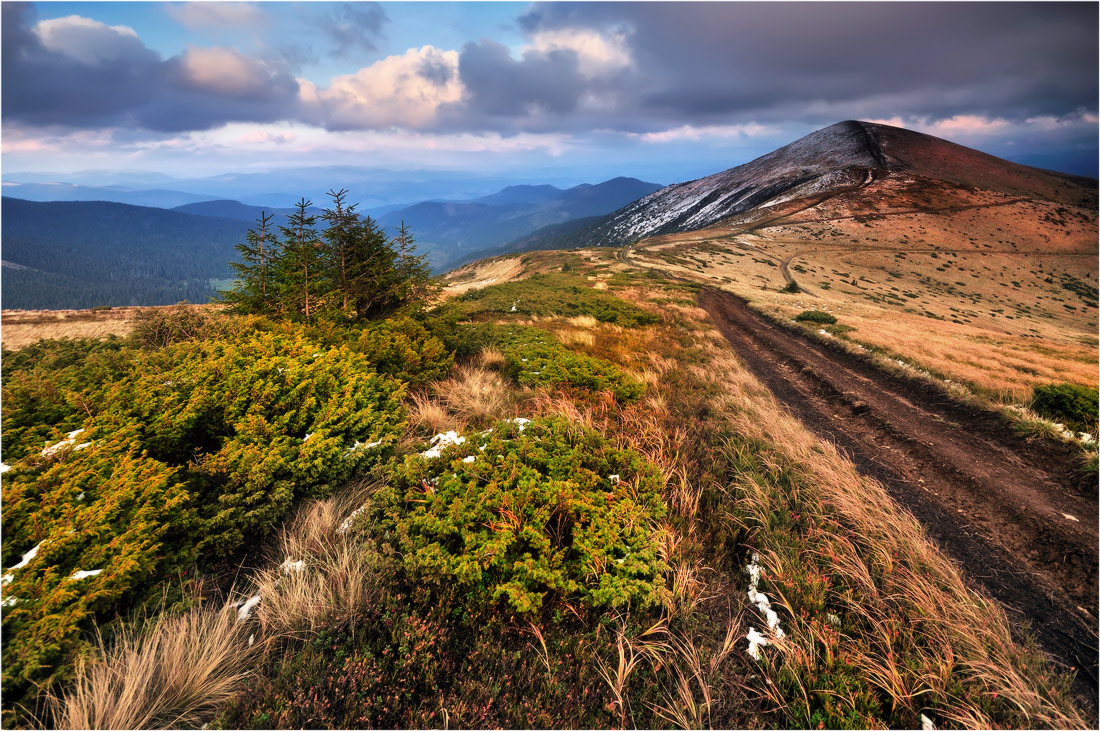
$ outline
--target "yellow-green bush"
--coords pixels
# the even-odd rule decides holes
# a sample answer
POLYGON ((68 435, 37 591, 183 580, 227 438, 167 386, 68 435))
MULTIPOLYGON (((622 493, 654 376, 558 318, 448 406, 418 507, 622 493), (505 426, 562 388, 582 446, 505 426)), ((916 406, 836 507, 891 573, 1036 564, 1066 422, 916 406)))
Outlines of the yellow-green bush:
POLYGON ((374 501, 382 524, 387 526, 413 580, 437 585, 443 591, 457 590, 463 602, 476 607, 500 601, 519 613, 533 613, 554 597, 595 608, 646 607, 658 601, 665 589, 656 537, 657 521, 665 515, 659 472, 635 451, 615 449, 596 432, 558 417, 526 423, 502 422, 481 435, 470 435, 466 443, 444 449, 438 459, 412 455, 390 469, 390 487, 374 501))

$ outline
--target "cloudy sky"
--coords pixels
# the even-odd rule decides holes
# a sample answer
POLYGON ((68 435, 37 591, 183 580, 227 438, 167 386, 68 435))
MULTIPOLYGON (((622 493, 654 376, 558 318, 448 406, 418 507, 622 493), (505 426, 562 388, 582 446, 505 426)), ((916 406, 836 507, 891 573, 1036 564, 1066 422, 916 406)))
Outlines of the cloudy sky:
POLYGON ((446 169, 595 181, 623 174, 666 183, 714 172, 749 160, 824 125, 851 118, 882 121, 930 133, 1024 163, 1095 176, 1097 171, 1097 3, 594 3, 2 3, 2 161, 4 171, 148 170, 185 177, 293 165, 353 165, 399 169, 446 169))

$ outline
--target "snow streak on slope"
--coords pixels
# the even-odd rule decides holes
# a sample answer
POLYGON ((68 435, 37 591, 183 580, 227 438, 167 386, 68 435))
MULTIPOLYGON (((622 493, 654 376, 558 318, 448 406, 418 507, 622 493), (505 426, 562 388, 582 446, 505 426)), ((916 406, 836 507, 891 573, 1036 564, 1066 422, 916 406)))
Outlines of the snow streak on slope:
POLYGON ((884 167, 884 161, 875 141, 860 122, 843 122, 818 131, 744 165, 694 181, 673 185, 649 195, 612 214, 597 230, 610 243, 630 241, 657 234, 702 228, 729 216, 762 205, 792 189, 829 175, 828 183, 834 183, 837 176, 845 180, 862 176, 839 173, 852 168, 866 170, 884 167))

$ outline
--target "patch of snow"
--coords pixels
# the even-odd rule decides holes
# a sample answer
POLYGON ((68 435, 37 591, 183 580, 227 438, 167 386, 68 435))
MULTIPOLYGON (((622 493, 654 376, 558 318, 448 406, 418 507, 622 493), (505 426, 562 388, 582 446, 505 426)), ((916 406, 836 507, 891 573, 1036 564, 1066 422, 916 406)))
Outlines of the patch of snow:
POLYGON ((259 604, 261 600, 261 594, 256 594, 243 603, 238 610, 238 622, 248 619, 254 607, 259 604))
POLYGON ((755 660, 760 660, 760 653, 759 648, 770 644, 767 638, 762 635, 754 628, 750 627, 746 637, 749 643, 747 653, 755 660))
POLYGON ((315 433, 307 433, 303 439, 303 443, 309 440, 314 434, 315 433))
POLYGON ((280 570, 285 574, 290 575, 292 572, 297 573, 301 573, 305 571, 306 565, 304 560, 293 561, 288 557, 280 566, 280 570))
POLYGON ((12 468, 8 465, 3 463, 0 463, 0 474, 5 473, 11 469, 12 468))
POLYGON ((921 725, 922 731, 936 731, 936 727, 931 719, 922 713, 920 715, 921 725))
POLYGON ((5 584, 9 583, 14 579, 13 572, 22 568, 29 564, 36 556, 39 550, 46 540, 43 540, 23 555, 21 561, 7 570, 0 579, 0 583, 5 584))
POLYGON ((337 533, 341 534, 345 533, 349 530, 354 519, 359 515, 365 511, 369 504, 365 503, 352 512, 341 524, 337 529, 337 533))
POLYGON ((10 596, 0 601, 0 606, 6 608, 14 606, 22 601, 22 600, 14 596, 10 596))
MULTIPOLYGON (((250 634, 248 640, 248 646, 250 646, 251 647, 254 643, 255 639, 255 635, 254 634, 250 634)), ((203 724, 205 725, 204 726, 200 728, 204 729, 208 728, 208 724, 203 724)))
POLYGON ((460 445, 466 442, 466 439, 453 430, 444 433, 440 433, 432 437, 429 441, 431 447, 427 450, 421 453, 421 456, 429 459, 438 458, 441 454, 443 449, 453 445, 460 445))
POLYGON ((527 424, 529 424, 531 420, 526 418, 520 417, 515 418, 507 420, 506 421, 517 424, 521 433, 525 430, 527 424))
POLYGON ((467 464, 472 463, 476 461, 476 457, 471 455, 464 458, 463 458, 462 462, 467 464))
POLYGON ((620 481, 620 474, 613 474, 608 477, 611 484, 618 484, 620 481))
POLYGON ((80 444, 73 447, 73 451, 78 451, 86 448, 91 446, 93 442, 86 442, 80 444))
POLYGON ((516 304, 517 305, 519 300, 515 300, 517 301, 514 301, 510 309, 510 312, 516 312, 517 310, 516 304))
POLYGON ((1067 520, 1074 522, 1080 522, 1078 518, 1070 514, 1065 513, 1061 513, 1062 517, 1066 519, 1067 520))
MULTIPOLYGON (((761 571, 758 554, 753 554, 751 562, 744 571, 750 575, 750 586, 747 593, 750 601, 766 619, 768 627, 778 639, 785 637, 785 633, 780 626, 778 615, 771 607, 769 598, 762 592, 758 590, 761 571)), ((759 660, 759 647, 769 645, 768 640, 754 628, 750 627, 746 637, 750 644, 747 652, 755 659, 759 660)))
POLYGON ((85 492, 81 491, 78 495, 77 494, 76 501, 81 502, 85 499, 85 492))
POLYGON ((74 581, 96 576, 102 573, 103 569, 98 569, 94 570, 78 570, 68 578, 74 581))
MULTIPOLYGON (((50 457, 71 446, 75 443, 75 437, 80 434, 83 433, 84 429, 80 429, 67 433, 66 438, 55 444, 45 447, 40 454, 45 457, 50 457)), ((85 448, 92 443, 88 442, 76 448, 78 449, 85 448)))

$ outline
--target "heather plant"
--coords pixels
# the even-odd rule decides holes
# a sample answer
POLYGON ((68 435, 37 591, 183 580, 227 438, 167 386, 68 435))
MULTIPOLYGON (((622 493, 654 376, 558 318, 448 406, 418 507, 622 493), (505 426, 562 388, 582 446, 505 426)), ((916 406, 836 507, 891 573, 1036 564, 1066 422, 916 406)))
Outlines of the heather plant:
POLYGON ((413 455, 389 469, 389 486, 375 498, 379 520, 393 536, 411 579, 454 593, 468 607, 477 608, 500 602, 520 614, 536 613, 547 601, 559 600, 595 609, 644 608, 659 602, 665 592, 663 562, 658 555, 657 523, 665 514, 660 473, 635 451, 616 449, 596 432, 558 417, 530 422, 499 422, 490 430, 443 450, 438 458, 413 455))

